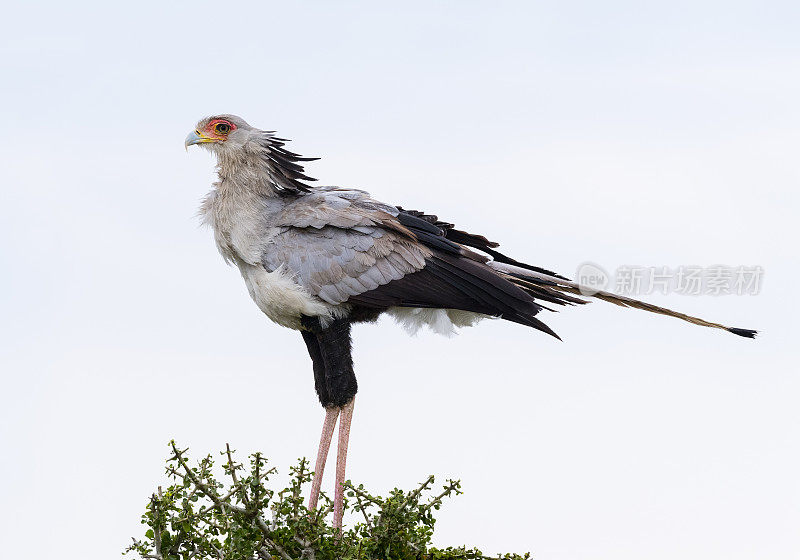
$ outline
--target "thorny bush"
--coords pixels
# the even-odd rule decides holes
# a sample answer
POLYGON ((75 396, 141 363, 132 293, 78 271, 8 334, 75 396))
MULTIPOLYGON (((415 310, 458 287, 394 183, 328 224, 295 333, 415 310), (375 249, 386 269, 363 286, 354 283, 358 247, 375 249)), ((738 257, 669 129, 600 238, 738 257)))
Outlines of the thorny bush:
MULTIPOLYGON (((462 547, 441 549, 430 546, 435 524, 434 514, 444 499, 460 492, 460 481, 448 480, 439 493, 433 493, 433 475, 411 491, 392 490, 386 498, 368 493, 362 486, 346 482, 345 510, 353 513, 360 521, 340 535, 326 520, 333 507, 332 500, 321 493, 319 510, 310 513, 304 504, 304 486, 310 483, 312 475, 304 458, 291 468, 291 485, 277 493, 268 487, 269 477, 277 472, 260 453, 250 455, 246 464, 237 463, 229 446, 222 453, 221 465, 227 484, 223 484, 214 473, 214 462, 210 454, 194 464, 173 440, 170 444, 172 455, 167 461, 167 473, 172 484, 152 495, 141 521, 147 528, 143 539, 134 539, 124 554, 136 554, 145 559, 168 560, 255 560, 260 559, 307 560, 457 560, 489 558, 476 549, 462 547)), ((494 557, 509 560, 529 560, 530 555, 508 554, 494 557)))

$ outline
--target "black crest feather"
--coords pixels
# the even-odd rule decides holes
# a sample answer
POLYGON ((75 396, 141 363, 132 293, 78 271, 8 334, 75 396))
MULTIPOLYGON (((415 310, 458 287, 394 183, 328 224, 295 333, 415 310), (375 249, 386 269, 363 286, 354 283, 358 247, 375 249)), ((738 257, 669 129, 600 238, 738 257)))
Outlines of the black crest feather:
POLYGON ((284 148, 285 144, 288 140, 269 135, 264 138, 267 150, 264 157, 273 177, 276 189, 282 194, 292 194, 310 192, 310 186, 305 184, 306 181, 316 181, 316 179, 306 175, 300 162, 314 161, 321 158, 311 158, 302 156, 284 148))

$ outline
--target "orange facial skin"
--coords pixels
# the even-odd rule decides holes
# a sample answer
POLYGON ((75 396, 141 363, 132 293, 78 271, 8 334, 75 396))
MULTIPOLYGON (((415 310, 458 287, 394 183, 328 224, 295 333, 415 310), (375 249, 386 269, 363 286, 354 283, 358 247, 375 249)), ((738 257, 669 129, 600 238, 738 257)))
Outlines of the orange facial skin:
POLYGON ((204 136, 219 141, 223 141, 227 140, 228 135, 237 128, 236 125, 224 119, 212 119, 206 126, 202 132, 204 136))

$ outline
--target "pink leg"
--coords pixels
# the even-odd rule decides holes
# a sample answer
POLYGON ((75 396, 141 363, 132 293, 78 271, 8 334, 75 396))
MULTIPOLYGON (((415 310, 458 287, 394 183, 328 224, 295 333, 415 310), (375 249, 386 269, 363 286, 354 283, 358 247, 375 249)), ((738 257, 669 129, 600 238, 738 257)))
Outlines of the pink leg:
POLYGON ((354 406, 354 398, 341 408, 341 420, 339 428, 336 475, 334 501, 334 527, 340 532, 342 527, 343 507, 343 485, 345 478, 346 458, 350 432, 350 428, 354 406))
POLYGON ((340 410, 339 408, 326 408, 326 414, 323 426, 314 473, 311 492, 308 504, 308 511, 313 512, 316 508, 321 486, 325 465, 336 423, 340 410))

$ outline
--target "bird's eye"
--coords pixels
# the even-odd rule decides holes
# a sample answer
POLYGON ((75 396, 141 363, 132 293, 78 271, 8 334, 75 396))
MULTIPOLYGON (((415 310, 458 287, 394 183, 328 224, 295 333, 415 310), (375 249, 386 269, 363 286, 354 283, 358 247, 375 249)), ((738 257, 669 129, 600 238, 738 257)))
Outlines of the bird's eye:
POLYGON ((215 132, 222 135, 227 134, 229 133, 231 128, 229 124, 225 123, 218 123, 214 128, 215 132))

